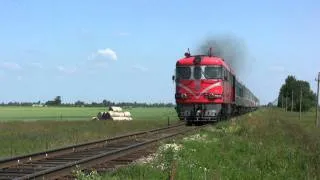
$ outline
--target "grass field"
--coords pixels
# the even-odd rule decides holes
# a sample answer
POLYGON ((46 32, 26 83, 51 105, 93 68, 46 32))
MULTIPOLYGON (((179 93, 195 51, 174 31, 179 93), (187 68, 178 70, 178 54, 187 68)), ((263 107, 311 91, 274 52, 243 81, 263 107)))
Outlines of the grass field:
POLYGON ((170 118, 171 123, 178 121, 176 115, 174 108, 133 108, 129 110, 132 113, 133 119, 132 121, 91 121, 91 117, 96 115, 99 111, 103 111, 103 108, 43 108, 21 107, 0 107, 0 158, 47 150, 68 145, 77 144, 81 143, 136 131, 159 127, 166 126, 168 117, 170 118), (59 115, 62 114, 62 119, 59 115))
MULTIPOLYGON (((66 121, 85 120, 89 120, 93 117, 96 116, 99 111, 106 111, 106 108, 101 108, 79 107, 0 107, 0 121, 32 121, 45 120, 66 121)), ((134 119, 141 120, 153 120, 157 119, 159 120, 163 119, 167 119, 167 115, 172 117, 176 116, 176 112, 175 112, 174 108, 132 108, 130 109, 123 109, 130 111, 134 119)))
MULTIPOLYGON (((169 176, 175 176, 174 180, 181 179, 289 179, 320 179, 320 130, 315 127, 314 113, 304 113, 302 122, 298 118, 298 113, 284 112, 279 109, 260 109, 261 110, 236 118, 231 121, 218 123, 205 129, 194 135, 175 142, 172 147, 165 150, 163 145, 149 163, 137 163, 126 168, 121 169, 113 173, 108 173, 102 176, 92 174, 95 179, 168 179, 169 176)), ((88 179, 88 176, 82 175, 83 179, 88 179)))

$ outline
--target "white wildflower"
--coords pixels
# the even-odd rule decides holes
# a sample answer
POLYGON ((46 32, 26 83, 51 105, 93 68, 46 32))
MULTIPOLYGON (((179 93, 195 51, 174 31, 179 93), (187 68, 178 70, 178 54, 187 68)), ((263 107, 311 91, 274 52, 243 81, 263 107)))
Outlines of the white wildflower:
POLYGON ((140 158, 136 160, 135 159, 135 163, 140 164, 144 164, 153 162, 153 160, 158 156, 156 155, 158 154, 155 153, 151 154, 145 157, 140 158))
POLYGON ((187 137, 183 138, 184 141, 206 141, 207 139, 207 135, 206 134, 200 135, 201 134, 197 134, 187 137))
POLYGON ((177 143, 173 143, 171 144, 165 144, 164 146, 160 146, 160 151, 165 151, 169 149, 172 149, 174 151, 179 151, 182 147, 181 143, 180 145, 175 144, 177 143))

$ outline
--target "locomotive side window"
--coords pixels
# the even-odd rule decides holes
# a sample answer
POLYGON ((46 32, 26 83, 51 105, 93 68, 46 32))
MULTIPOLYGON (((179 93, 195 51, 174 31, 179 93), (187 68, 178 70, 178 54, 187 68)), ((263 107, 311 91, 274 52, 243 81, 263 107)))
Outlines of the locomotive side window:
POLYGON ((223 72, 224 80, 227 81, 229 80, 229 76, 228 78, 229 72, 228 73, 227 69, 223 68, 223 72))
POLYGON ((194 66, 194 78, 197 79, 201 79, 202 75, 202 68, 200 66, 196 66, 195 68, 194 66))
POLYGON ((177 67, 176 74, 177 79, 190 79, 191 73, 191 71, 190 67, 177 67))
POLYGON ((234 86, 234 77, 230 72, 230 78, 232 86, 234 86))
POLYGON ((222 68, 217 66, 215 67, 205 67, 204 71, 204 75, 206 79, 217 79, 221 78, 222 74, 222 68))

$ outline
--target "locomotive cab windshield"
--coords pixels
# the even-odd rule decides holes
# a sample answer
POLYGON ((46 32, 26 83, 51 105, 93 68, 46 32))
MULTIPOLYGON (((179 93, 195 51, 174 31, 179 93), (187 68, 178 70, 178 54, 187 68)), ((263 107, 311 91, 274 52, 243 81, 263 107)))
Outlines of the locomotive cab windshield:
POLYGON ((222 77, 222 67, 220 66, 208 66, 204 67, 204 75, 206 79, 221 79, 222 77))
POLYGON ((191 77, 191 68, 187 66, 183 67, 183 66, 181 67, 177 67, 176 70, 176 78, 177 80, 184 79, 190 79, 191 77))
POLYGON ((175 75, 176 80, 182 80, 197 79, 195 80, 204 79, 221 79, 222 77, 222 67, 220 66, 180 66, 176 68, 176 77, 175 75))

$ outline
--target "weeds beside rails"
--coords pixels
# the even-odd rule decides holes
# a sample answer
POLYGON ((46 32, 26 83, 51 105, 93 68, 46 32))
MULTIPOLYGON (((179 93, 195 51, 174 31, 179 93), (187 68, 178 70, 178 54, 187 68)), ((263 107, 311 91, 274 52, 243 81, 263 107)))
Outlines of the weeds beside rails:
MULTIPOLYGON (((160 146, 157 152, 149 156, 140 159, 128 167, 119 169, 118 171, 112 172, 97 176, 103 179, 206 179, 314 179, 320 179, 320 153, 319 138, 320 132, 309 134, 310 129, 306 129, 294 120, 289 112, 283 112, 278 109, 261 109, 261 110, 235 118, 230 121, 222 122, 212 126, 207 127, 196 134, 186 137, 181 140, 160 146)), ((309 122, 307 118, 304 123, 309 122)))

